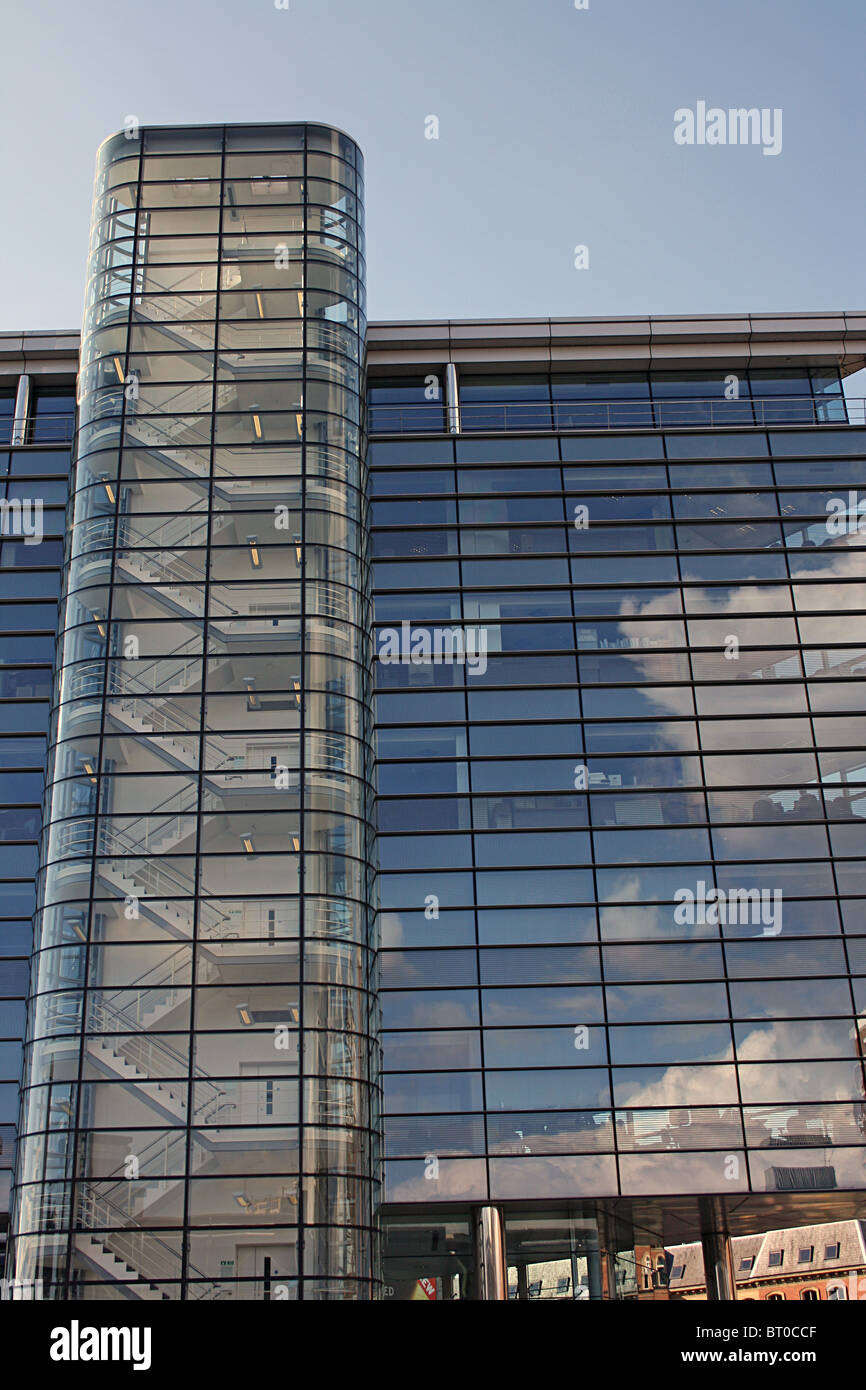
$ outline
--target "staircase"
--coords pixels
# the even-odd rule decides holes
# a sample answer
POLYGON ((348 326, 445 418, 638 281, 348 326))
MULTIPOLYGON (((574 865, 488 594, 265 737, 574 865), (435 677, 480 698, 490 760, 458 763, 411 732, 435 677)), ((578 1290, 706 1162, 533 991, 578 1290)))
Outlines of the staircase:
POLYGON ((113 1282, 123 1286, 122 1292, 127 1299, 162 1301, 169 1299, 169 1294, 160 1292, 155 1284, 146 1284, 138 1272, 113 1253, 107 1242, 111 1237, 104 1237, 76 1235, 75 1240, 75 1251, 89 1267, 113 1282))

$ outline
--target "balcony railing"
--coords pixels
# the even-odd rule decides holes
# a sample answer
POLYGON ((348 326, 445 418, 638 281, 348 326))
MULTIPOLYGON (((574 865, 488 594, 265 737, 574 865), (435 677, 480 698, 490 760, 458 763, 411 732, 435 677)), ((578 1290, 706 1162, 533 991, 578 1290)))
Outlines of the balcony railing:
MULTIPOLYGON (((605 402, 473 402, 460 405, 461 433, 499 433, 551 431, 576 432, 580 431, 727 428, 792 426, 797 427, 831 424, 866 425, 866 399, 838 396, 744 398, 731 401, 722 399, 616 400, 605 402)), ((371 405, 368 409, 368 430, 371 435, 416 433, 437 434, 447 432, 447 414, 442 403, 409 405, 371 405)), ((69 415, 34 418, 0 417, 0 447, 71 444, 76 422, 69 415)))
MULTIPOLYGON (((573 402, 465 403, 460 406, 461 433, 509 433, 513 432, 689 429, 866 424, 866 399, 835 396, 741 398, 737 400, 697 398, 654 400, 622 400, 573 402)), ((446 432, 446 412, 441 404, 396 405, 378 404, 368 408, 368 428, 370 435, 446 432)))
MULTIPOLYGON (((742 398, 732 401, 722 399, 620 400, 605 402, 473 402, 460 405, 461 433, 563 432, 625 430, 733 428, 794 426, 798 427, 831 424, 866 425, 866 399, 840 396, 742 398)), ((440 434, 447 431, 447 414, 442 404, 372 405, 367 410, 368 431, 372 435, 417 433, 440 434)), ((69 415, 34 418, 0 417, 0 447, 71 444, 76 422, 69 415)))
POLYGON ((47 445, 70 444, 74 436, 75 422, 73 415, 59 414, 53 415, 22 417, 5 416, 0 418, 0 447, 27 445, 47 445))

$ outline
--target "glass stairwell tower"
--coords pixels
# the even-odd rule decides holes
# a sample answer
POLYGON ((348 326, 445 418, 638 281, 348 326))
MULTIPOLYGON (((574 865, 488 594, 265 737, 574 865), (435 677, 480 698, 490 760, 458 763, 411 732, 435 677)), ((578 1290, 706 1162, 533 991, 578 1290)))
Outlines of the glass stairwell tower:
POLYGON ((79 389, 79 421, 51 735, 13 1227, 15 1277, 40 1280, 46 1297, 75 1299, 365 1299, 374 1295, 378 1141, 378 1029, 373 937, 369 613, 362 404, 365 335, 362 154, 348 136, 318 125, 125 129, 99 150, 79 389))

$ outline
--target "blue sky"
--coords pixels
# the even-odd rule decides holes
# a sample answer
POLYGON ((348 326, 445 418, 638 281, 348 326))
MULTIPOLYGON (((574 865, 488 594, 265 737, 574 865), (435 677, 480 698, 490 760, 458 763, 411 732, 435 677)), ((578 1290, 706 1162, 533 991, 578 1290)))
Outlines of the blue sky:
POLYGON ((80 325, 95 148, 131 114, 147 124, 314 120, 341 126, 358 140, 366 156, 369 308, 371 319, 865 309, 863 231, 866 220, 866 128, 862 58, 866 36, 866 4, 857 0, 591 0, 585 11, 566 0, 294 0, 282 11, 270 0, 68 0, 21 4, 5 13, 0 170, 4 195, 0 209, 1 329, 73 328, 80 325), (673 139, 675 110, 706 106, 782 109, 783 143, 775 158, 753 145, 677 145, 673 139), (575 247, 587 246, 589 269, 575 269, 575 247), (425 139, 425 120, 438 117, 439 139, 425 139))

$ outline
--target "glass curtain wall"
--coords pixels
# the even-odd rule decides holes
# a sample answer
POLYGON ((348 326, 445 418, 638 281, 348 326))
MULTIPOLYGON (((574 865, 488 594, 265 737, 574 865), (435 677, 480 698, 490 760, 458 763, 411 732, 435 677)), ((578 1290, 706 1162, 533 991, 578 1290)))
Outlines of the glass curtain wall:
MULTIPOLYGON (((467 432, 561 429, 724 427, 757 425, 845 423, 848 417, 838 368, 802 367, 741 370, 737 372, 696 368, 672 371, 464 376, 460 388, 462 429, 467 432)), ((381 392, 377 382, 371 390, 371 429, 378 432, 436 428, 428 409, 420 408, 407 393, 381 392)))
POLYGON ((42 1280, 46 1296, 75 1298, 356 1299, 372 1294, 377 1031, 371 932, 369 627, 361 399, 365 325, 361 153, 348 137, 318 125, 127 131, 105 142, 99 154, 79 388, 79 429, 39 895, 15 1222, 17 1275, 42 1280))
MULTIPOLYGON (((0 542, 0 1273, 2 1277, 14 1155, 30 952, 47 744, 47 734, 63 549, 64 512, 70 461, 69 448, 22 447, 0 451, 0 498, 14 519, 16 504, 23 518, 41 517, 42 538, 15 534, 14 520, 0 542)), ((71 438, 73 418, 57 414, 53 421, 63 422, 71 438)))
MULTIPOLYGON (((443 626, 486 633, 483 670, 452 662, 377 665, 378 807, 385 1071, 386 1197, 393 1214, 422 1205, 717 1193, 805 1193, 866 1187, 863 1053, 866 1000, 866 808, 862 722, 866 594, 855 495, 866 483, 863 430, 826 426, 811 430, 378 440, 370 447, 376 623, 423 635, 443 626)), ((418 1277, 440 1271, 419 1260, 418 1277)))

